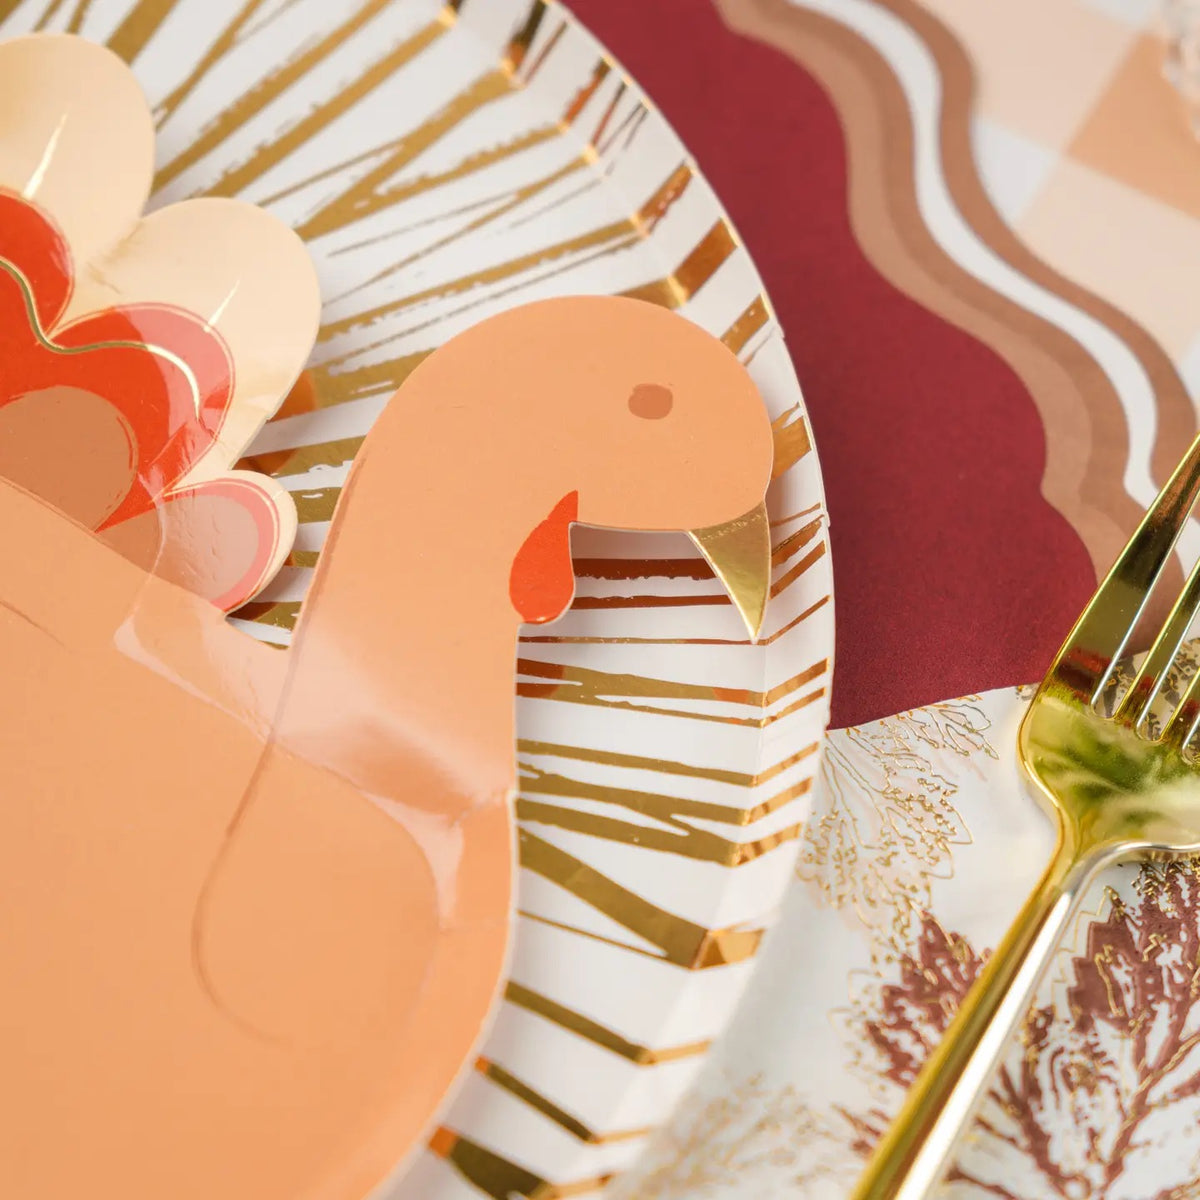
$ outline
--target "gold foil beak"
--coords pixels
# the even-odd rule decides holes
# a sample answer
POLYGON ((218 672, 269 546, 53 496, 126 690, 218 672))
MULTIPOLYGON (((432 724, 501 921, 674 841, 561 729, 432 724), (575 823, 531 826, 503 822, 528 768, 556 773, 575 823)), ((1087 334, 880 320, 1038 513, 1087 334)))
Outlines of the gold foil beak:
POLYGON ((725 587, 746 625, 752 640, 757 641, 762 627, 771 585, 771 548, 769 524, 765 503, 731 522, 690 532, 690 536, 725 587))

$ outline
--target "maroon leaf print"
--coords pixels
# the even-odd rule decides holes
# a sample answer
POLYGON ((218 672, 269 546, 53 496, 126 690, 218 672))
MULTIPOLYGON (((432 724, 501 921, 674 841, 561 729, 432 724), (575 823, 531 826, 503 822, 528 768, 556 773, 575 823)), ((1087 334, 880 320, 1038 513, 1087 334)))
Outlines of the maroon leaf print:
MULTIPOLYGON (((1072 1200, 1146 1200, 1145 1179, 1154 1179, 1154 1200, 1183 1200, 1200 1195, 1197 1179, 1200 1153, 1200 876, 1191 862, 1142 868, 1128 901, 1109 892, 1106 915, 1087 924, 1081 949, 1069 956, 1065 980, 1048 984, 997 1075, 952 1175, 962 1193, 1025 1199, 1040 1194, 1072 1200), (1180 1179, 1166 1178, 1168 1163, 1180 1179)), ((888 1083, 888 1115, 893 1115, 931 1049, 939 1041, 986 957, 924 912, 910 951, 898 960, 893 980, 876 986, 856 1015, 863 1051, 858 1065, 888 1083)), ((883 1111, 842 1114, 848 1124, 847 1139, 860 1156, 868 1155, 887 1124, 883 1111)))

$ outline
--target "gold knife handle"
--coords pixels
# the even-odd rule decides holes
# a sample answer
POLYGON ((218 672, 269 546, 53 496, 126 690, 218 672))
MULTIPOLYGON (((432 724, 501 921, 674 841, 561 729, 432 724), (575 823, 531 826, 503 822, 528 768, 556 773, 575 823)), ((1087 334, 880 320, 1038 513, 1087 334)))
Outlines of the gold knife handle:
POLYGON ((1023 1023, 1039 982, 1056 949, 1087 884, 1101 862, 1093 858, 1082 858, 1061 837, 1056 853, 1038 885, 968 993, 939 1045, 928 1059, 909 1092, 902 1109, 875 1150, 850 1200, 923 1200, 932 1194, 948 1165, 959 1137, 966 1129, 1013 1032, 1023 1023))

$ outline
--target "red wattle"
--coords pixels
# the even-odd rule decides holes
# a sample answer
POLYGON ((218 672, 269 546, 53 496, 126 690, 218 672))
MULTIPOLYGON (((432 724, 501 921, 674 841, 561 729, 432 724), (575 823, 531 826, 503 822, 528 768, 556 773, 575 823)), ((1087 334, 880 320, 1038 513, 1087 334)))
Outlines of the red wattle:
POLYGON ((570 552, 569 526, 578 519, 578 492, 572 492, 561 500, 546 519, 537 526, 524 543, 514 559, 510 579, 510 596, 514 607, 525 623, 538 624, 554 620, 566 610, 574 597, 575 581, 570 552))

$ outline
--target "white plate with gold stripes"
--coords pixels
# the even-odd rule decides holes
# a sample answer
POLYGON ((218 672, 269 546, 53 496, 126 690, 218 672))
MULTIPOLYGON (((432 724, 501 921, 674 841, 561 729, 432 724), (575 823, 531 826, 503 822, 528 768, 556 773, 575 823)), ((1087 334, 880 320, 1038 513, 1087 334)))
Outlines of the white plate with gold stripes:
POLYGON ((543 0, 50 0, 0 0, 0 37, 40 29, 72 31, 108 44, 131 63, 159 119, 156 206, 204 193, 237 196, 264 206, 300 231, 317 262, 325 301, 323 330, 307 376, 312 404, 286 408, 262 433, 253 458, 293 492, 302 522, 295 554, 266 594, 237 618, 266 640, 287 641, 349 461, 384 401, 425 353, 475 321, 510 305, 562 293, 629 293, 677 307, 740 353, 766 398, 777 430, 777 476, 770 493, 776 577, 764 642, 751 647, 721 589, 683 538, 580 533, 575 545, 580 580, 576 607, 557 627, 523 640, 517 684, 521 794, 520 918, 508 995, 478 1066, 398 1193, 412 1200, 547 1199, 595 1192, 635 1159, 646 1134, 669 1114, 734 1008, 789 874, 827 716, 833 630, 823 493, 799 389, 757 273, 714 196, 661 116, 564 9, 543 0))

